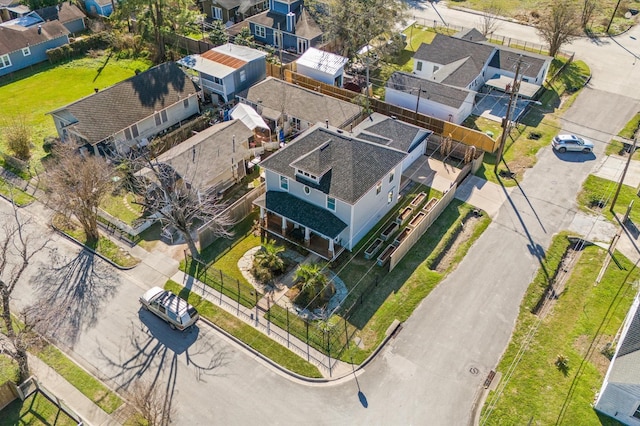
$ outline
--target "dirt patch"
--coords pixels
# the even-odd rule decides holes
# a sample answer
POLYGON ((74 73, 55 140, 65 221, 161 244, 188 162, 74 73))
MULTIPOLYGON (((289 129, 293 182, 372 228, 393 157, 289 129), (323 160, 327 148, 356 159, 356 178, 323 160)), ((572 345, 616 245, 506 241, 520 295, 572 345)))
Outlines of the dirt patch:
POLYGON ((441 273, 445 272, 449 268, 460 245, 466 242, 473 234, 475 228, 482 217, 473 213, 463 220, 463 225, 458 228, 456 235, 452 237, 452 241, 446 249, 440 258, 435 261, 431 269, 441 273))
MULTIPOLYGON (((592 352, 588 359, 589 362, 595 366, 599 373, 603 376, 605 375, 610 364, 609 358, 602 352, 606 350, 607 342, 612 342, 613 336, 606 335, 598 336, 597 347, 592 352)), ((585 354, 589 348, 591 341, 591 336, 587 335, 580 335, 573 343, 573 347, 581 354, 585 354)))

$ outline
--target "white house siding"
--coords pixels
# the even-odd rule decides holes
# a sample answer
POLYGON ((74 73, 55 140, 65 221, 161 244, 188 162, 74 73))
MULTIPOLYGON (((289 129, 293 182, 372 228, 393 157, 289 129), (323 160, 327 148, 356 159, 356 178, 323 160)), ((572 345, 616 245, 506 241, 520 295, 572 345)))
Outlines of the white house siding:
POLYGON ((231 100, 230 95, 232 95, 235 91, 234 73, 228 75, 223 78, 223 88, 224 96, 228 102, 231 100))
MULTIPOLYGON (((467 117, 471 114, 473 107, 474 92, 470 92, 465 101, 459 109, 428 100, 421 97, 418 109, 420 113, 446 121, 450 121, 456 124, 460 124, 467 117)), ((418 100, 416 95, 411 94, 390 88, 386 88, 385 97, 385 101, 390 104, 399 106, 415 112, 418 100)))
POLYGON ((413 74, 422 78, 430 78, 434 74, 436 67, 442 68, 442 65, 427 61, 421 60, 414 60, 413 74), (421 70, 418 70, 418 63, 422 64, 421 70))
POLYGON ((354 206, 352 219, 346 223, 351 223, 349 241, 343 241, 348 250, 352 250, 355 245, 397 204, 402 168, 402 162, 395 167, 393 180, 389 182, 390 173, 386 174, 381 181, 381 190, 379 194, 376 194, 377 190, 375 186, 359 199, 354 206), (388 193, 393 190, 393 200, 388 204, 388 193))
POLYGON ((330 85, 334 85, 335 78, 341 74, 342 74, 342 69, 334 75, 322 72, 319 70, 312 68, 299 64, 297 64, 297 71, 298 73, 318 81, 323 82, 330 85))
POLYGON ((595 409, 607 415, 616 419, 626 425, 640 426, 640 419, 631 417, 640 403, 640 397, 624 389, 620 384, 614 383, 608 383, 606 389, 597 402, 595 409))
POLYGON ((410 152, 404 160, 402 164, 402 170, 403 172, 408 168, 422 155, 426 152, 426 139, 422 142, 417 146, 416 146, 414 150, 410 152))

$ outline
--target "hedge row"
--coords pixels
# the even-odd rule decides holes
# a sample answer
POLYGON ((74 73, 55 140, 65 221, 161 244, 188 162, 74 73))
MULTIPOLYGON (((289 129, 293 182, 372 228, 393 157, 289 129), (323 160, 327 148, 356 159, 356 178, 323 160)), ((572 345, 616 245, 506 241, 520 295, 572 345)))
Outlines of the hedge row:
POLYGON ((51 63, 56 63, 86 54, 88 50, 97 49, 103 49, 109 46, 110 41, 108 32, 103 32, 89 36, 81 38, 71 43, 56 48, 50 49, 46 51, 48 58, 51 63))

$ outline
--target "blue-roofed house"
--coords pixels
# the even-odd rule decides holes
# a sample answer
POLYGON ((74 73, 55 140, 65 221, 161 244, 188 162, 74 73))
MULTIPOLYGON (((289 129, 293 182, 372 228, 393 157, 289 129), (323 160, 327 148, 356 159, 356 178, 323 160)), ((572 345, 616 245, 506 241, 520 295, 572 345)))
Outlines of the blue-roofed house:
POLYGON ((59 21, 44 22, 38 15, 33 13, 0 24, 0 76, 8 74, 27 67, 47 60, 46 51, 69 43, 69 30, 59 21))
POLYGON ((311 47, 306 50, 302 56, 295 61, 296 65, 296 72, 300 74, 327 84, 339 87, 343 87, 344 66, 348 63, 348 58, 311 47))
POLYGON ((304 132, 293 141, 260 163, 260 167, 265 170, 266 193, 253 202, 260 208, 261 226, 265 231, 305 248, 328 260, 334 260, 345 250, 352 250, 356 245, 397 203, 403 162, 407 154, 392 147, 358 138, 342 130, 318 123, 304 132))
POLYGON ((254 39, 258 42, 271 45, 278 49, 283 49, 301 53, 305 52, 309 48, 319 44, 323 33, 318 25, 304 7, 302 0, 269 0, 269 10, 250 17, 246 19, 254 39))
POLYGON ((85 7, 88 13, 95 16, 107 17, 111 15, 113 11, 113 0, 85 0, 85 7))

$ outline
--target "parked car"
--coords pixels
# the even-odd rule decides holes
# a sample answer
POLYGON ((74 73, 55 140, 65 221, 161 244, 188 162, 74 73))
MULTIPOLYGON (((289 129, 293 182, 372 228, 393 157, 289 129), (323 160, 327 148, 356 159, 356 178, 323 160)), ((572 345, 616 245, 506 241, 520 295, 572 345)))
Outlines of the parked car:
POLYGON ((563 153, 567 151, 579 151, 589 153, 593 151, 594 145, 591 141, 585 139, 575 135, 571 134, 559 134, 553 138, 552 143, 553 148, 559 152, 563 153))
POLYGON ((143 308, 150 311, 168 323, 172 329, 185 330, 194 324, 199 319, 199 315, 195 308, 187 303, 188 302, 169 291, 158 287, 153 287, 144 293, 139 300, 143 308))

